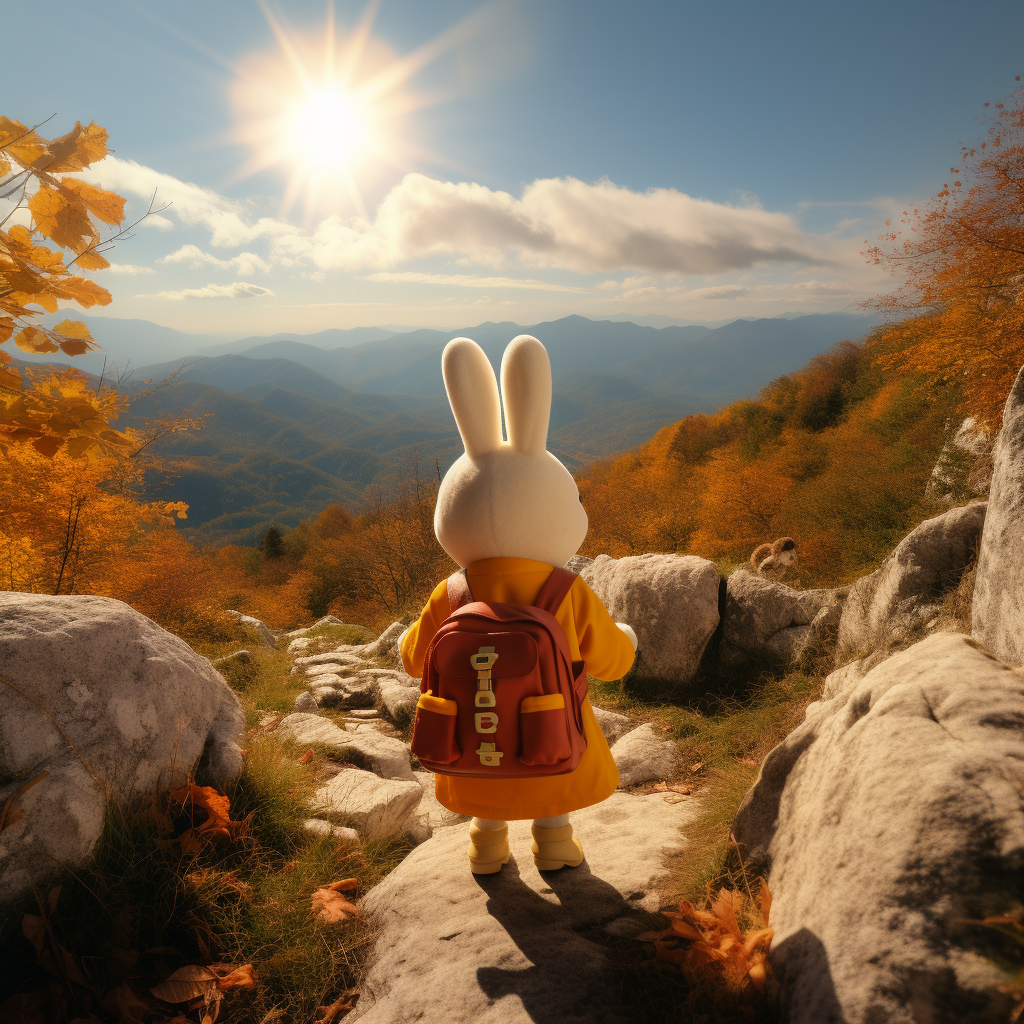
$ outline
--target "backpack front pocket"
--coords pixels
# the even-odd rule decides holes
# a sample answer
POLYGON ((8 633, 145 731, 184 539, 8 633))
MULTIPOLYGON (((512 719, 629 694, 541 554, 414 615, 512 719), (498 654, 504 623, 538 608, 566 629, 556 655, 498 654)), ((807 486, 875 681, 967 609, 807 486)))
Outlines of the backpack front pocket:
POLYGON ((411 746, 412 751, 419 759, 447 765, 458 759, 461 753, 456 738, 456 729, 458 706, 456 701, 434 696, 429 690, 419 696, 411 746))
POLYGON ((525 698, 520 705, 520 729, 521 749, 520 760, 526 765, 553 765, 570 757, 571 749, 567 726, 565 703, 562 694, 547 694, 525 698))

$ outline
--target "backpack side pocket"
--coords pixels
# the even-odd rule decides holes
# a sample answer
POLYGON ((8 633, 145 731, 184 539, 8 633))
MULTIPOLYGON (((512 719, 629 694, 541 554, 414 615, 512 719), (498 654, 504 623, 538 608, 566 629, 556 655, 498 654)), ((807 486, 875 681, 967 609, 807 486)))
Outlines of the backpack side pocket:
POLYGON ((521 747, 520 761, 527 765, 553 765, 570 757, 572 752, 567 729, 565 700, 561 694, 546 694, 524 698, 520 705, 520 715, 519 719, 521 747))
POLYGON ((419 759, 440 764, 450 764, 459 758, 461 754, 456 738, 456 727, 458 706, 456 701, 435 696, 429 690, 419 696, 411 746, 412 751, 419 759))

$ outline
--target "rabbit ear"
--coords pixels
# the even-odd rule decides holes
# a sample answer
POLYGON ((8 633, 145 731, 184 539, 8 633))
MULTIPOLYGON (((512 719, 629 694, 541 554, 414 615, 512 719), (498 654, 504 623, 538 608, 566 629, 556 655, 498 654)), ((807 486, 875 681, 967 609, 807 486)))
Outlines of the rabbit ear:
POLYGON ((447 344, 442 355, 442 372, 447 393, 467 455, 474 458, 500 448, 502 444, 500 410, 498 390, 493 370, 483 350, 469 338, 456 338, 447 344))
POLYGON ((550 362, 544 346, 536 339, 526 334, 514 338, 505 351, 501 366, 501 384, 507 431, 511 446, 520 452, 538 454, 545 450, 550 413, 552 390, 550 362))

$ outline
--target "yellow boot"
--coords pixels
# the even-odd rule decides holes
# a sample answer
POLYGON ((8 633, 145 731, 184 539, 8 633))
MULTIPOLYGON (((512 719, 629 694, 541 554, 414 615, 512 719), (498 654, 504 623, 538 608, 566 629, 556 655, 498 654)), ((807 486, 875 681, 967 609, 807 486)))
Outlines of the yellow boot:
POLYGON ((472 873, 477 874, 497 873, 510 858, 507 823, 502 829, 490 830, 480 829, 471 824, 470 829, 470 842, 468 850, 472 873))
POLYGON ((573 837, 571 824, 555 828, 540 828, 535 825, 531 827, 534 840, 532 850, 537 868, 543 871, 555 870, 565 867, 575 867, 580 865, 584 858, 583 850, 578 840, 573 837))

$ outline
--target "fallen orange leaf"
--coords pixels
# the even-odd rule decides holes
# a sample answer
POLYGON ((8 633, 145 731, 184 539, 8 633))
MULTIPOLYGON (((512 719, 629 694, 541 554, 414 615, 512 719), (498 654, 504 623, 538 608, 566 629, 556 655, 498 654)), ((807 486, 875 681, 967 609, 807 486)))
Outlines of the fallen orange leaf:
POLYGON ((206 821, 185 831, 178 839, 184 854, 197 854, 211 837, 219 835, 234 840, 247 834, 254 812, 241 821, 231 821, 230 816, 230 800, 226 795, 220 794, 211 787, 200 787, 190 780, 187 786, 170 792, 169 798, 183 807, 189 803, 193 808, 197 807, 206 813, 206 821))
POLYGON ((218 976, 218 985, 221 991, 225 992, 236 987, 255 988, 258 983, 252 963, 239 966, 228 964, 210 964, 208 969, 218 976))
POLYGON ((333 1003, 328 1006, 318 1007, 324 1016, 314 1023, 316 1024, 334 1024, 340 1014, 352 1009, 358 997, 358 993, 350 990, 345 992, 333 1003))
POLYGON ((203 1000, 206 1005, 219 994, 218 978, 208 967, 197 965, 186 965, 173 973, 163 982, 149 989, 153 995, 165 1002, 174 1003, 190 1002, 197 999, 203 1000))
POLYGON ((311 896, 311 904, 316 913, 317 918, 326 923, 334 923, 346 920, 350 917, 359 917, 360 913, 358 909, 337 891, 328 887, 322 887, 311 896))

